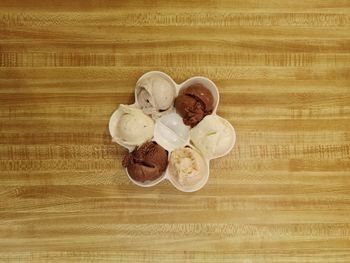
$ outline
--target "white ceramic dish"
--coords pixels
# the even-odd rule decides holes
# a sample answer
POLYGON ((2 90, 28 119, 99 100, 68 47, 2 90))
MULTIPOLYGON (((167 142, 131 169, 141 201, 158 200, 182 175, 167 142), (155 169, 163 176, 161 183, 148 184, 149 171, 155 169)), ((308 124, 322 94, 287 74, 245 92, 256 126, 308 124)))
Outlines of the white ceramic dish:
MULTIPOLYGON (((206 156, 197 148, 192 145, 190 138, 190 127, 183 124, 182 118, 177 114, 175 108, 173 108, 165 113, 163 116, 155 120, 154 133, 152 140, 156 142, 168 151, 168 158, 170 157, 171 153, 174 149, 188 146, 196 150, 203 158, 205 166, 202 172, 205 173, 201 180, 195 185, 190 187, 181 185, 169 172, 169 166, 161 177, 153 181, 140 182, 135 180, 128 174, 127 169, 125 169, 130 180, 137 185, 143 187, 149 187, 154 186, 164 180, 168 180, 172 183, 174 187, 183 192, 193 192, 202 188, 208 182, 210 167, 210 161, 228 154, 234 146, 236 140, 236 136, 234 128, 228 121, 223 119, 232 132, 232 138, 226 152, 221 153, 214 156, 206 156)), ((157 71, 152 71, 146 73, 140 77, 136 84, 140 82, 144 78, 149 77, 154 74, 168 80, 172 83, 176 91, 176 97, 182 88, 187 87, 195 83, 201 83, 211 91, 214 99, 214 107, 212 115, 217 115, 216 113, 219 102, 219 93, 215 84, 210 80, 204 77, 199 76, 193 77, 180 84, 178 84, 169 76, 163 72, 157 71)), ((115 136, 115 129, 120 115, 117 109, 112 115, 109 122, 109 131, 113 139, 115 136)), ((131 152, 138 145, 132 145, 116 142, 127 149, 131 152)), ((135 88, 135 103, 131 107, 140 108, 138 103, 135 88)))

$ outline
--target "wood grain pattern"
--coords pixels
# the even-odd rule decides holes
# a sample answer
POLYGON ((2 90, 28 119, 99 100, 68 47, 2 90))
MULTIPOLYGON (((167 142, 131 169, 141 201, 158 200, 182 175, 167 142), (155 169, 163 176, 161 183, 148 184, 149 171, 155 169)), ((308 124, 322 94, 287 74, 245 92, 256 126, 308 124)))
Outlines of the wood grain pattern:
POLYGON ((66 1, 60 0, 36 1, 0 0, 0 262, 296 262, 350 262, 350 2, 346 0, 266 1, 241 0, 205 1, 129 1, 89 0, 66 1), (194 75, 204 75, 217 83, 222 98, 217 112, 236 126, 237 144, 230 155, 212 162, 210 180, 201 191, 190 194, 181 193, 166 182, 149 189, 142 189, 129 182, 121 167, 121 160, 126 151, 111 142, 107 129, 109 117, 119 103, 132 103, 134 85, 139 76, 150 70, 164 70, 179 83, 194 75))

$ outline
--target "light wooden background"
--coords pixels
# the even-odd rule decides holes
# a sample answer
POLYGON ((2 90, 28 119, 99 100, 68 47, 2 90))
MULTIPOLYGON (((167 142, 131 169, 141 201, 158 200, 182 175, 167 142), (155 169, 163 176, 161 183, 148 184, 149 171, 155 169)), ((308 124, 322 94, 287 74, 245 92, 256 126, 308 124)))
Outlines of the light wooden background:
POLYGON ((171 3, 167 0, 147 1, 120 1, 0 0, 0 262, 200 262, 350 262, 350 1, 305 0, 271 1, 236 0, 171 3), (119 103, 133 103, 133 88, 138 77, 150 70, 163 70, 179 82, 195 75, 202 75, 212 79, 219 87, 221 98, 218 113, 229 120, 237 129, 237 143, 231 155, 212 162, 209 182, 200 192, 189 194, 181 193, 165 181, 152 189, 142 189, 129 182, 120 165, 125 150, 111 142, 107 129, 109 117, 119 103))

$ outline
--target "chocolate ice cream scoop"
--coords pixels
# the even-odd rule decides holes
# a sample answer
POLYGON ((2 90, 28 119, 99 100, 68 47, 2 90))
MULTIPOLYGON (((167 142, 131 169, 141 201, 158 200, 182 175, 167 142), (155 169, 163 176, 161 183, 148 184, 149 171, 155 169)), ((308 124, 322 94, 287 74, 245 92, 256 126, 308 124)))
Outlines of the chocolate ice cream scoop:
POLYGON ((150 180, 152 181, 158 178, 162 175, 166 168, 168 163, 167 151, 155 142, 146 142, 124 157, 123 166, 126 167, 129 174, 134 180, 142 182, 150 180))
POLYGON ((212 113, 213 109, 213 105, 214 99, 212 94, 208 88, 199 83, 195 83, 181 90, 178 96, 175 100, 175 107, 178 114, 183 118, 183 122, 187 125, 193 127, 203 119, 207 115, 212 113))

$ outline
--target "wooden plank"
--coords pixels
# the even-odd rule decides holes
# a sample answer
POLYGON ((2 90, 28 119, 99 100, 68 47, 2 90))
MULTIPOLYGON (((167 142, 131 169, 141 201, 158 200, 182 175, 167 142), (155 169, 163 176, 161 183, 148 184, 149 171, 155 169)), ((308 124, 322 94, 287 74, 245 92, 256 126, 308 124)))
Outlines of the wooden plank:
POLYGON ((267 1, 246 0, 180 1, 170 3, 164 0, 148 1, 134 0, 124 1, 92 0, 64 1, 60 0, 36 1, 1 0, 0 8, 0 262, 197 262, 350 262, 350 2, 345 0, 267 1), (133 89, 138 78, 149 70, 163 70, 180 83, 195 75, 202 75, 215 81, 220 91, 220 104, 217 112, 234 125, 237 135, 236 147, 228 156, 210 162, 210 179, 205 187, 196 193, 181 193, 167 181, 146 189, 135 186, 127 177, 121 163, 126 150, 112 142, 107 128, 109 117, 119 104, 128 104, 134 101, 133 89))

